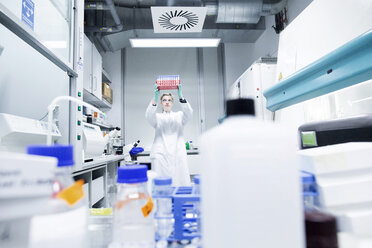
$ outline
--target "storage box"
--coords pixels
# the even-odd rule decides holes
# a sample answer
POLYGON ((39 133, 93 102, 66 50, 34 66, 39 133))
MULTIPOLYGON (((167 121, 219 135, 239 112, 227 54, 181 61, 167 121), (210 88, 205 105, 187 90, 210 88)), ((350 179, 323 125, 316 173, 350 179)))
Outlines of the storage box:
POLYGON ((179 75, 161 75, 163 76, 158 76, 156 80, 156 85, 157 85, 159 90, 169 90, 178 89, 178 87, 180 84, 180 79, 179 75))
POLYGON ((106 100, 111 104, 113 103, 112 89, 111 88, 109 84, 105 82, 103 82, 102 85, 102 97, 106 100))

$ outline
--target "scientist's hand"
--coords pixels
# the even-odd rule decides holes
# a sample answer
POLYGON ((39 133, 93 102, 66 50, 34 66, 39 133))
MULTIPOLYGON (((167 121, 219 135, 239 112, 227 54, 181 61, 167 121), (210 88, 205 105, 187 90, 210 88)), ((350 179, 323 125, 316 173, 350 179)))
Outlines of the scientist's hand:
POLYGON ((159 96, 160 92, 157 85, 155 83, 154 88, 154 99, 155 103, 157 103, 159 99, 159 96))
POLYGON ((182 89, 182 85, 180 84, 178 87, 178 93, 179 99, 183 99, 182 89))

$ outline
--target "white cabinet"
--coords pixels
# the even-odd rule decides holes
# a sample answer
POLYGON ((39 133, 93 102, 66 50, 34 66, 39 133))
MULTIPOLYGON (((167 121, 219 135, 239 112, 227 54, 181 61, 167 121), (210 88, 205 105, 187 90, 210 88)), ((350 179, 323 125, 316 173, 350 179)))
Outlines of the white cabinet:
POLYGON ((85 34, 84 36, 84 76, 83 74, 84 80, 84 89, 96 97, 101 100, 102 98, 102 58, 95 46, 89 40, 85 34))
POLYGON ((263 95, 263 91, 269 88, 274 84, 275 80, 276 64, 274 59, 267 58, 261 58, 261 60, 257 61, 250 66, 234 83, 229 90, 228 97, 229 99, 244 98, 251 98, 255 100, 255 108, 256 116, 262 119, 267 120, 272 120, 273 116, 272 112, 266 109, 266 100, 263 95))
POLYGON ((92 71, 92 44, 85 34, 84 37, 84 62, 83 67, 84 71, 83 75, 84 87, 87 91, 92 92, 92 81, 93 83, 92 76, 93 78, 92 71))
POLYGON ((102 58, 95 46, 93 44, 93 55, 92 59, 93 77, 93 92, 92 92, 98 99, 102 99, 102 58))

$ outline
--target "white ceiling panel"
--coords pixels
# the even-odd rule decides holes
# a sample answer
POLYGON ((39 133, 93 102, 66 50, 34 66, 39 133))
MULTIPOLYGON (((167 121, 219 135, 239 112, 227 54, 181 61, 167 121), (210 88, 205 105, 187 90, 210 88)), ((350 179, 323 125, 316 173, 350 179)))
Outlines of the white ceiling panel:
POLYGON ((177 7, 151 7, 152 18, 154 30, 155 33, 191 33, 202 32, 202 30, 207 10, 207 7, 187 7, 179 6, 177 7))

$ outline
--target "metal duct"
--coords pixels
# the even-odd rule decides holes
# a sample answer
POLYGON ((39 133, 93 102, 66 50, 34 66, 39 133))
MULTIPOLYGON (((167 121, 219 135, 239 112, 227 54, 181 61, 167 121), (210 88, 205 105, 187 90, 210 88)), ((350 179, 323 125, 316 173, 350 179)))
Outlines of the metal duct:
POLYGON ((263 3, 262 0, 252 0, 248 1, 244 0, 233 0, 235 1, 227 0, 220 0, 218 6, 218 13, 216 22, 219 23, 256 23, 259 21, 263 3))
POLYGON ((263 16, 274 15, 278 13, 282 10, 284 9, 284 8, 287 4, 287 0, 281 0, 280 2, 273 4, 263 4, 262 9, 261 15, 263 16))
POLYGON ((219 0, 219 2, 206 0, 147 0, 105 0, 105 2, 101 1, 86 3, 86 10, 110 10, 115 24, 114 26, 107 26, 99 25, 93 27, 89 25, 85 28, 85 32, 106 33, 112 33, 122 31, 124 30, 114 6, 119 7, 118 12, 126 10, 131 11, 129 16, 133 16, 131 13, 140 11, 141 15, 143 19, 129 20, 126 18, 127 14, 124 15, 120 14, 126 24, 126 31, 135 28, 131 22, 135 22, 137 26, 145 26, 141 23, 151 24, 152 22, 150 12, 142 12, 149 10, 150 5, 153 6, 168 6, 171 4, 174 6, 204 6, 208 8, 207 12, 208 20, 209 20, 204 27, 205 29, 213 19, 213 23, 219 25, 231 25, 236 23, 248 25, 258 24, 261 16, 274 15, 283 9, 287 5, 287 0, 278 0, 274 3, 276 1, 254 0, 219 0), (211 17, 217 15, 217 20, 211 17))
POLYGON ((115 5, 119 7, 125 7, 130 8, 134 7, 139 8, 149 8, 153 6, 196 6, 194 7, 202 6, 202 0, 114 0, 115 5))
MULTIPOLYGON (((287 4, 287 0, 282 0, 274 4, 264 4, 262 0, 219 0, 217 11, 217 23, 257 23, 261 16, 273 15, 281 11, 287 4)), ((212 11, 213 4, 210 4, 209 9, 212 11)))
POLYGON ((102 2, 98 2, 96 3, 85 3, 85 10, 109 10, 109 9, 108 5, 102 2))
POLYGON ((113 51, 110 45, 109 46, 109 42, 107 42, 107 37, 106 39, 103 35, 102 37, 102 33, 97 33, 96 35, 96 39, 101 46, 103 51, 105 52, 109 51, 113 52, 113 51))
POLYGON ((115 23, 115 26, 107 27, 104 26, 100 27, 85 27, 85 32, 103 32, 107 33, 118 32, 122 31, 123 27, 123 26, 120 21, 120 19, 118 15, 114 4, 112 0, 106 0, 106 5, 102 5, 97 3, 95 4, 90 4, 91 7, 86 9, 99 9, 97 8, 107 9, 109 10, 115 23))

